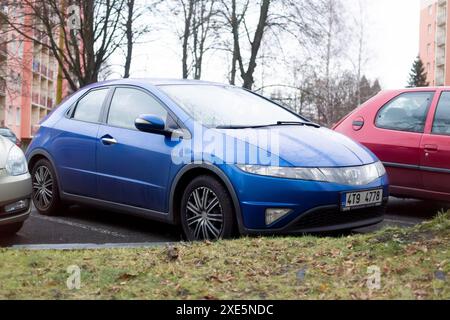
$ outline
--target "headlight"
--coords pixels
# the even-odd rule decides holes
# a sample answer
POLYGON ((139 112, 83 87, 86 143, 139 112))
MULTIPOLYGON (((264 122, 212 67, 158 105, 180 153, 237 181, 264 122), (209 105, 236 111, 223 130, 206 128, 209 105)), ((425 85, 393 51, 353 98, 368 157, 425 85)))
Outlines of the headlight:
POLYGON ((288 167, 277 167, 253 165, 237 165, 237 167, 246 172, 254 174, 268 176, 284 178, 325 182, 347 185, 351 185, 358 186, 367 184, 386 174, 384 167, 380 161, 372 164, 353 167, 327 168, 310 168, 288 167))
POLYGON ((7 159, 5 168, 9 175, 14 176, 25 174, 28 172, 27 163, 26 159, 23 152, 22 151, 19 147, 15 146, 13 146, 10 150, 7 159))

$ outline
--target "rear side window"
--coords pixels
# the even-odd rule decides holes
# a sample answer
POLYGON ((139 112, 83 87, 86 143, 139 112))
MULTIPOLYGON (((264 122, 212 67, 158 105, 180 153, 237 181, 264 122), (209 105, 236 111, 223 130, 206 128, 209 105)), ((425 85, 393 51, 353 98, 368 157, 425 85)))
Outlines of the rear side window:
POLYGON ((442 92, 437 108, 435 115, 433 124, 432 133, 437 134, 446 135, 450 135, 450 92, 442 92))
POLYGON ((95 123, 99 121, 100 115, 102 109, 103 103, 107 95, 109 88, 103 88, 105 89, 100 89, 92 91, 87 94, 81 99, 78 102, 76 106, 75 111, 72 118, 78 120, 89 122, 93 122, 95 123))
POLYGON ((135 126, 135 121, 140 115, 149 114, 161 117, 167 123, 168 114, 167 110, 154 98, 148 94, 140 90, 131 88, 117 88, 114 93, 109 112, 107 123, 113 126, 124 128, 137 130, 135 126))
POLYGON ((412 132, 423 133, 429 108, 435 92, 412 92, 402 94, 391 101, 387 104, 378 112, 375 123, 377 127, 392 130, 412 132))

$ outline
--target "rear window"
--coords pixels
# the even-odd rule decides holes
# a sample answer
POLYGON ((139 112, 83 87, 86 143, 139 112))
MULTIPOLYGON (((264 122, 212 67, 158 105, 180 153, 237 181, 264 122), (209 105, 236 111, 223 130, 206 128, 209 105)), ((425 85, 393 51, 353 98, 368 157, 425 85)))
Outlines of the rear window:
POLYGON ((78 101, 75 111, 73 115, 73 119, 82 121, 91 122, 95 123, 99 121, 103 103, 107 95, 109 88, 105 88, 103 89, 99 89, 91 91, 78 101))

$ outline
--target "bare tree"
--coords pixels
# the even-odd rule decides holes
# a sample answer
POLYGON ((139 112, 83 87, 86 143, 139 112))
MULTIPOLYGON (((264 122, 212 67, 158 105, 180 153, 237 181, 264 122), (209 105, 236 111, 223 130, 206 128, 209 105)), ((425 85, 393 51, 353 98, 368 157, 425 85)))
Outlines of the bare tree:
POLYGON ((23 0, 19 2, 12 0, 3 0, 14 15, 6 15, 6 23, 9 29, 17 32, 25 39, 48 48, 57 61, 62 74, 73 91, 88 84, 96 82, 102 66, 121 45, 125 37, 120 25, 121 19, 121 13, 126 0, 72 0, 72 4, 68 7, 65 0, 48 0, 44 2, 31 0, 23 0))
POLYGON ((340 94, 335 90, 340 90, 344 83, 349 84, 348 72, 340 69, 340 64, 341 60, 345 55, 346 43, 344 38, 347 33, 347 27, 343 20, 345 8, 340 0, 321 0, 321 14, 316 16, 321 26, 321 36, 322 42, 313 49, 313 54, 317 57, 315 62, 317 66, 313 74, 310 75, 314 81, 318 95, 314 102, 317 110, 318 120, 321 124, 327 125, 331 125, 335 118, 336 109, 342 107, 335 97, 340 94))
POLYGON ((130 78, 130 73, 132 61, 134 47, 143 36, 150 32, 153 26, 148 20, 144 22, 144 18, 148 17, 150 13, 158 10, 159 6, 164 0, 153 0, 146 5, 144 5, 135 0, 125 0, 125 3, 123 12, 123 31, 125 34, 124 54, 125 60, 123 78, 130 78))
MULTIPOLYGON (((361 0, 358 0, 358 15, 354 17, 354 28, 353 37, 356 41, 356 50, 357 54, 356 59, 352 59, 353 66, 354 66, 357 83, 361 83, 364 65, 369 61, 366 55, 366 37, 365 12, 365 8, 361 0)), ((361 87, 362 86, 358 85, 357 90, 357 105, 361 104, 363 99, 361 91, 361 87)))
MULTIPOLYGON (((177 0, 175 5, 182 8, 183 29, 180 33, 180 37, 182 45, 182 77, 185 79, 191 76, 195 79, 200 79, 202 74, 203 64, 205 55, 212 47, 218 29, 217 20, 218 13, 217 8, 218 0, 177 0)), ((177 14, 178 10, 174 7, 169 8, 177 14)), ((169 6, 173 6, 175 3, 169 3, 169 6)))
POLYGON ((126 12, 125 23, 126 45, 126 50, 124 70, 124 78, 130 78, 130 71, 132 58, 134 41, 133 26, 133 22, 136 17, 137 13, 135 11, 135 0, 126 0, 126 12))
POLYGON ((255 8, 257 11, 257 16, 253 16, 253 9, 255 5, 248 0, 222 0, 222 12, 232 38, 232 49, 228 51, 232 52, 232 59, 230 77, 230 83, 234 84, 236 80, 236 74, 239 72, 243 87, 249 89, 253 87, 255 80, 255 73, 260 55, 260 50, 264 44, 270 40, 275 40, 274 43, 268 44, 269 47, 281 42, 278 38, 282 35, 291 35, 301 45, 305 44, 310 38, 319 36, 315 29, 316 29, 314 16, 316 15, 318 4, 313 0, 296 1, 294 0, 259 0, 255 8), (249 23, 255 21, 253 26, 249 23))
POLYGON ((236 64, 238 65, 244 88, 252 89, 254 81, 253 77, 256 67, 256 62, 261 44, 263 40, 264 33, 268 25, 268 21, 269 11, 272 0, 261 0, 259 8, 259 16, 256 28, 252 36, 249 31, 245 22, 246 15, 249 5, 249 1, 247 0, 244 4, 239 14, 238 12, 236 0, 231 0, 231 4, 227 0, 222 0, 223 7, 225 8, 224 14, 229 24, 231 30, 233 41, 233 50, 231 83, 235 83, 236 68, 236 64), (244 25, 247 38, 250 45, 250 56, 246 67, 244 64, 243 53, 241 47, 241 26, 244 25))

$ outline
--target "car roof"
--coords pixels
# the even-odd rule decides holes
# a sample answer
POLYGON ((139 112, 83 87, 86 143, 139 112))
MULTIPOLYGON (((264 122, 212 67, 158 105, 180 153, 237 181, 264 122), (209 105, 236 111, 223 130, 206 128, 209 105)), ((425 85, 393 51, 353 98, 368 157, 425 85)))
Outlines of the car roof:
POLYGON ((107 85, 133 84, 140 85, 144 84, 156 86, 169 85, 202 85, 231 86, 223 83, 219 83, 208 81, 199 80, 183 79, 161 78, 129 78, 127 79, 121 79, 111 80, 100 82, 95 83, 90 85, 89 87, 95 87, 107 85))
POLYGON ((416 87, 412 88, 392 89, 387 89, 382 91, 387 92, 393 92, 397 93, 408 92, 421 92, 428 91, 445 90, 449 90, 450 92, 450 87, 448 86, 434 86, 432 87, 416 87))

